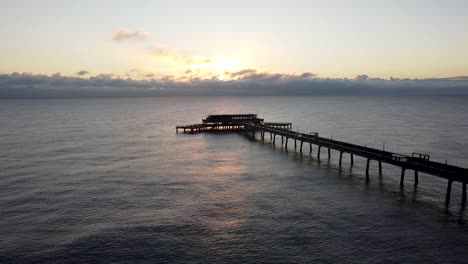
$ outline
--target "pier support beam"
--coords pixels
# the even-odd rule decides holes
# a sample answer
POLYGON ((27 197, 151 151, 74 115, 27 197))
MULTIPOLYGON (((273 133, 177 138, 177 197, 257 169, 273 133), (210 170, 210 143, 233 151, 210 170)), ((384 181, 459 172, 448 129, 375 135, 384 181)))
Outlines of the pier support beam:
POLYGON ((461 203, 463 207, 465 207, 467 200, 467 186, 466 186, 467 184, 466 183, 462 183, 462 201, 461 203))
POLYGON ((417 187, 418 185, 419 179, 419 175, 417 170, 415 170, 414 173, 414 187, 417 187))
POLYGON ((343 152, 341 151, 340 150, 339 163, 339 167, 341 167, 342 163, 343 152))
POLYGON ((368 159, 367 158, 366 167, 366 180, 368 183, 369 179, 369 171, 370 161, 372 160, 368 159))
POLYGON ((400 184, 400 188, 403 189, 404 187, 404 181, 406 168, 402 167, 401 173, 400 184))
POLYGON ((448 182, 446 196, 445 205, 448 206, 449 206, 450 202, 451 195, 451 191, 453 180, 449 179, 448 182))

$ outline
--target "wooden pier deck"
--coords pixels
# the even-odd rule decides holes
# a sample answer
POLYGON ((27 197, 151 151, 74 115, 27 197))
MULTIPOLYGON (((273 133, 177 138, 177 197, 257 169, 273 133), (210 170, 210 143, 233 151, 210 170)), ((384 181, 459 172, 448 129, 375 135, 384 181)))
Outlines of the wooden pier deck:
POLYGON ((460 167, 437 162, 431 161, 429 155, 414 153, 410 156, 393 152, 386 151, 336 140, 320 137, 316 132, 305 133, 297 132, 290 130, 292 123, 281 123, 265 122, 254 114, 243 114, 241 115, 210 115, 200 124, 176 127, 177 132, 181 129, 185 132, 195 133, 210 130, 243 131, 247 133, 255 133, 259 132, 261 140, 265 141, 265 134, 268 133, 273 144, 275 144, 277 136, 281 137, 281 142, 287 149, 289 140, 293 141, 295 149, 302 153, 304 144, 309 145, 309 153, 312 154, 314 144, 317 148, 317 159, 321 160, 321 149, 326 148, 329 160, 331 158, 331 150, 339 151, 339 166, 341 167, 344 153, 350 155, 351 166, 354 162, 354 156, 358 156, 366 159, 366 180, 369 181, 369 169, 371 161, 378 161, 379 173, 382 174, 382 163, 390 164, 401 168, 400 181, 400 187, 404 189, 404 181, 407 169, 414 171, 414 184, 416 188, 419 182, 419 172, 446 179, 448 180, 445 203, 448 207, 451 197, 451 191, 453 182, 460 182, 462 185, 462 196, 461 203, 463 207, 466 205, 467 197, 466 186, 468 182, 468 169, 460 167))

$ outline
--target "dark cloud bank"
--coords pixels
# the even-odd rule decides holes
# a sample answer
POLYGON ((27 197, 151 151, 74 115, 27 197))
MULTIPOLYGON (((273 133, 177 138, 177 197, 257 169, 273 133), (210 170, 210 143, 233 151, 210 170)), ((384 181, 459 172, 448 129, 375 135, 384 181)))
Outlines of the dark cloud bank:
MULTIPOLYGON (((58 74, 50 76, 25 73, 0 74, 0 98, 5 99, 28 98, 64 98, 87 97, 119 97, 201 95, 240 95, 244 96, 263 95, 468 95, 468 77, 420 79, 393 79, 387 80, 360 75, 353 79, 335 79, 319 78, 312 74, 308 73, 297 75, 261 73, 254 70, 244 70, 236 73, 225 73, 236 80, 226 81, 215 79, 204 79, 183 77, 175 78, 170 76, 159 79, 134 80, 129 78, 122 78, 107 74, 103 74, 87 78, 79 77, 69 77, 58 74)), ((79 76, 89 75, 87 71, 81 71, 79 76)))

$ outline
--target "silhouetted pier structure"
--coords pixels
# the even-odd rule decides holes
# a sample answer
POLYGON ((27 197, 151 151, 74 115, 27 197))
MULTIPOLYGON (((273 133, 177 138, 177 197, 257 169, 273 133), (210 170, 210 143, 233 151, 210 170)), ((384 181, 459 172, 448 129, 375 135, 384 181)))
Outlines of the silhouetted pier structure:
MULTIPOLYGON (((246 122, 258 124, 262 124, 264 120, 259 118, 254 114, 236 114, 234 115, 211 115, 204 118, 200 124, 192 124, 188 125, 176 126, 176 130, 177 134, 181 129, 184 133, 196 133, 204 131, 218 131, 222 130, 235 131, 243 130, 246 128, 240 122, 246 122)), ((291 123, 270 123, 272 126, 286 128, 293 126, 291 123)))
POLYGON ((354 163, 354 156, 362 157, 366 159, 366 181, 370 181, 369 169, 371 161, 378 161, 379 174, 382 174, 382 163, 390 164, 401 168, 400 183, 401 190, 404 188, 404 181, 407 169, 414 171, 414 188, 419 184, 419 172, 447 179, 448 180, 445 203, 449 206, 453 181, 462 183, 462 206, 466 206, 467 196, 466 186, 468 182, 468 169, 460 167, 437 162, 431 161, 429 155, 418 153, 414 153, 410 156, 401 154, 340 141, 321 137, 316 132, 304 133, 292 131, 292 123, 279 122, 281 123, 265 122, 255 114, 235 114, 233 115, 210 115, 202 120, 202 124, 196 124, 176 127, 176 132, 182 130, 186 133, 196 133, 206 131, 238 131, 251 132, 255 138, 255 132, 259 132, 261 140, 265 141, 265 135, 267 132, 273 144, 276 144, 276 138, 281 136, 281 144, 287 148, 289 140, 294 141, 294 148, 303 154, 303 148, 304 144, 309 145, 309 153, 312 154, 314 144, 317 149, 317 160, 321 159, 322 147, 327 150, 327 158, 331 159, 331 150, 339 151, 339 166, 341 167, 344 153, 350 155, 350 159, 351 167, 354 163))

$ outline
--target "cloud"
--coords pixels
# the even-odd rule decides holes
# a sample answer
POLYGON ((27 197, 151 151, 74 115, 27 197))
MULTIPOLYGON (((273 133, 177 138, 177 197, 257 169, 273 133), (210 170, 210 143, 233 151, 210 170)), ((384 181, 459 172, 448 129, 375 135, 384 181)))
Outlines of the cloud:
POLYGON ((424 79, 422 80, 431 81, 451 81, 449 80, 454 81, 468 81, 468 76, 455 76, 457 77, 440 78, 430 78, 424 79))
POLYGON ((452 95, 468 95, 468 77, 417 79, 397 79, 385 80, 381 78, 369 78, 341 79, 319 78, 312 73, 292 74, 260 72, 254 69, 246 69, 231 73, 225 73, 236 78, 225 81, 212 77, 203 79, 197 76, 191 77, 194 72, 190 71, 181 76, 166 76, 158 78, 148 73, 148 79, 141 79, 124 78, 111 74, 100 74, 86 78, 65 76, 59 73, 51 76, 27 73, 0 74, 0 98, 64 98, 87 97, 127 97, 152 96, 203 95, 241 95, 245 96, 262 95, 452 95))
POLYGON ((255 69, 245 69, 235 72, 229 72, 225 73, 231 78, 229 79, 238 80, 284 80, 282 81, 289 80, 304 80, 312 78, 317 75, 308 72, 300 74, 277 74, 279 73, 273 74, 269 73, 255 69))
POLYGON ((121 29, 114 34, 113 39, 115 41, 120 41, 133 39, 137 40, 141 40, 146 39, 149 34, 146 32, 142 30, 137 30, 132 32, 126 29, 121 29))
POLYGON ((368 75, 364 74, 359 74, 361 75, 357 75, 355 78, 355 80, 357 80, 364 81, 369 79, 368 75))
POLYGON ((229 73, 228 73, 231 78, 243 78, 251 76, 258 73, 257 70, 253 69, 246 69, 235 72, 229 73))
POLYGON ((89 73, 89 72, 85 70, 81 70, 81 71, 76 72, 76 75, 81 76, 85 76, 91 73, 89 73))

